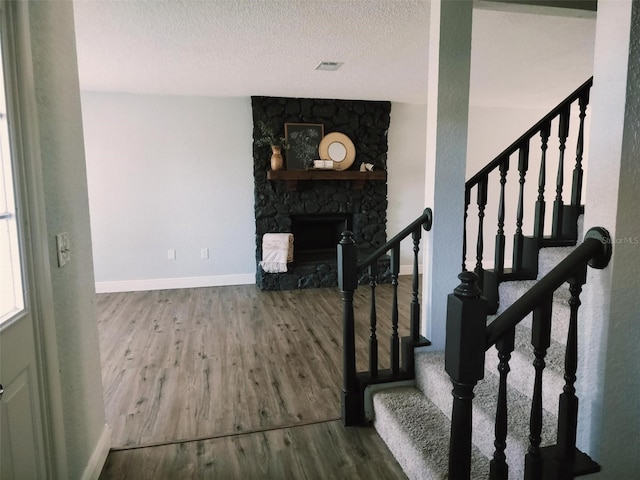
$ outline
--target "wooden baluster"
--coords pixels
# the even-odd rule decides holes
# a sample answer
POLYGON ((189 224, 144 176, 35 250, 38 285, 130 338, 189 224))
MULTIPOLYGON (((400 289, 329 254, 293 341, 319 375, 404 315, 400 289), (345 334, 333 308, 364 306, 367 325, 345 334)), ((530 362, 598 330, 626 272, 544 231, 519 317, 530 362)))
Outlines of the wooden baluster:
POLYGON ((569 118, 570 110, 568 106, 560 112, 559 121, 559 158, 556 185, 556 195, 553 208, 552 236, 558 238, 562 236, 563 206, 564 206, 562 197, 564 178, 564 155, 566 147, 566 142, 569 130, 569 118))
POLYGON ((399 245, 391 249, 391 274, 393 291, 392 310, 391 314, 392 326, 392 334, 390 340, 390 347, 391 367, 392 373, 395 377, 399 373, 400 357, 398 327, 399 316, 398 311, 398 295, 397 291, 398 287, 398 281, 400 258, 400 249, 399 245))
POLYGON ((338 245, 337 252, 338 276, 338 285, 342 295, 343 305, 343 385, 341 403, 342 420, 344 425, 358 425, 362 423, 364 414, 361 410, 357 388, 356 369, 355 332, 354 307, 353 303, 354 293, 357 287, 357 251, 352 231, 344 231, 338 245))
POLYGON ((496 414, 495 433, 495 440, 494 444, 496 448, 493 458, 490 463, 490 480, 508 480, 508 466, 505 453, 508 423, 507 398, 507 376, 510 370, 509 361, 514 350, 515 336, 515 329, 512 329, 495 344, 498 351, 499 363, 498 367, 499 375, 499 388, 496 414))
POLYGON ((483 225, 485 213, 484 213, 487 202, 487 196, 488 176, 486 176, 477 184, 477 194, 478 216, 479 221, 478 226, 478 230, 476 254, 476 265, 474 271, 478 275, 480 288, 482 288, 483 281, 483 250, 484 246, 483 237, 483 225))
POLYGON ((516 229, 514 236, 513 261, 513 271, 518 273, 522 268, 523 245, 524 241, 522 230, 524 208, 524 191, 525 179, 528 168, 529 158, 529 142, 528 140, 519 148, 519 160, 518 164, 519 176, 519 192, 517 212, 516 229))
POLYGON ((378 376, 378 342, 376 330, 377 325, 376 296, 375 295, 377 282, 377 264, 375 263, 369 267, 369 283, 371 290, 370 321, 369 353, 369 369, 370 375, 374 378, 378 376))
POLYGON ((545 210, 545 202, 544 195, 546 180, 546 155, 550 133, 551 124, 548 121, 541 129, 540 133, 541 139, 541 159, 538 183, 538 195, 535 207, 534 234, 535 237, 540 239, 544 237, 545 210))
POLYGON ((468 210, 470 203, 470 190, 467 188, 465 188, 465 194, 464 215, 463 228, 462 265, 462 272, 467 270, 466 266, 467 246, 467 226, 468 210))
POLYGON ((419 246, 421 238, 421 227, 419 227, 412 233, 414 257, 413 268, 412 299, 411 306, 411 312, 410 335, 413 342, 419 341, 420 333, 420 314, 419 291, 419 261, 418 257, 419 251, 419 246))
POLYGON ((584 118, 585 120, 587 106, 589 102, 589 89, 587 89, 583 95, 579 99, 579 119, 580 123, 576 151, 576 164, 573 173, 573 177, 571 203, 574 206, 580 206, 583 182, 583 172, 582 165, 584 146, 584 118))
POLYGON ((535 377, 530 419, 530 430, 528 451, 525 457, 525 480, 542 480, 542 460, 540 448, 541 439, 543 411, 542 396, 542 388, 543 372, 546 365, 545 359, 551 338, 552 295, 545 299, 533 310, 532 337, 531 342, 533 346, 535 358, 533 364, 535 371, 535 377))
POLYGON ((494 268, 496 273, 501 274, 504 272, 505 242, 504 228, 505 210, 505 190, 506 178, 509 167, 509 161, 510 157, 507 157, 503 159, 499 167, 500 177, 500 190, 498 210, 498 228, 495 241, 495 247, 494 268))
POLYGON ((487 304, 477 284, 478 276, 472 272, 462 272, 458 277, 462 283, 448 296, 445 355, 445 368, 451 379, 453 386, 452 394, 453 398, 451 432, 449 450, 449 471, 448 478, 458 480, 470 480, 472 424, 472 400, 474 396, 473 390, 477 382, 484 377, 485 348, 486 324, 487 304))
POLYGON ((576 436, 578 413, 578 399, 575 393, 575 386, 578 357, 578 339, 577 332, 578 310, 581 302, 579 297, 586 279, 586 264, 569 280, 570 300, 569 298, 570 317, 565 358, 565 371, 564 378, 566 383, 560 396, 558 419, 558 435, 557 439, 558 453, 561 459, 566 463, 572 462, 575 456, 576 436))

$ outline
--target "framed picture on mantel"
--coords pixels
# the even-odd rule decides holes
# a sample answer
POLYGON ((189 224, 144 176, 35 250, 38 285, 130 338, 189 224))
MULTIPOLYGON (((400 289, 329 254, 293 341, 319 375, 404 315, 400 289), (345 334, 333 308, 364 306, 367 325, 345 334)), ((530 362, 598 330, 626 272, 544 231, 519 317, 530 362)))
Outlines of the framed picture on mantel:
POLYGON ((319 155, 318 150, 320 142, 324 135, 324 124, 292 123, 285 123, 285 137, 289 147, 286 153, 286 166, 288 170, 305 170, 313 166, 313 161, 319 159, 319 155))

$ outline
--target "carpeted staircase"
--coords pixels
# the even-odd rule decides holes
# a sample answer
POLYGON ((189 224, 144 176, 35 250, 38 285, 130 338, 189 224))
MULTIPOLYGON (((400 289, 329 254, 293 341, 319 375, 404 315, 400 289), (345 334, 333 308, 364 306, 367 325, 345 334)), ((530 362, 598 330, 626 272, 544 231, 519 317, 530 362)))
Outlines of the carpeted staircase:
MULTIPOLYGON (((451 381, 444 369, 444 352, 420 352, 415 355, 416 375, 415 386, 394 387, 380 390, 373 394, 373 424, 410 479, 447 479, 448 454, 452 406, 451 381)), ((508 401, 509 429, 506 452, 510 478, 523 478, 525 456, 529 443, 529 421, 535 371, 532 365, 534 358, 531 343, 531 321, 529 317, 516 328, 515 348, 510 361, 508 401)), ((548 438, 556 429, 559 396, 564 385, 564 356, 569 318, 568 289, 566 285, 554 294, 552 344, 547 353, 543 385, 543 423, 542 446, 555 443, 555 438, 548 438)), ((485 479, 489 477, 489 464, 494 452, 494 430, 498 384, 498 358, 496 349, 492 348, 487 353, 485 361, 485 378, 476 385, 473 413, 473 426, 472 479, 485 479)), ((527 291, 535 281, 502 282, 499 289, 500 303, 499 314, 527 291)), ((545 275, 572 251, 572 246, 540 249, 538 279, 545 275)), ((580 221, 578 239, 582 238, 582 221, 580 221)), ((488 323, 494 319, 495 315, 488 318, 488 323)))

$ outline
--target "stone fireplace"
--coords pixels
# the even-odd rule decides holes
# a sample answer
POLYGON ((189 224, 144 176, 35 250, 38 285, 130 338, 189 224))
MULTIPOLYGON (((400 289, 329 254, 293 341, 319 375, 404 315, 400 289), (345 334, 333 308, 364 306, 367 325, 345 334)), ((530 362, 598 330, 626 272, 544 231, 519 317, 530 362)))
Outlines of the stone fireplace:
MULTIPOLYGON (((254 146, 254 161, 256 240, 256 284, 263 290, 280 290, 337 286, 336 248, 341 232, 347 229, 353 231, 360 255, 364 256, 386 242, 387 181, 368 181, 358 187, 350 180, 319 180, 299 181, 294 191, 284 181, 267 179, 270 153, 268 148, 254 146), (265 273, 258 264, 262 256, 262 235, 271 232, 291 232, 294 236, 294 262, 289 264, 287 273, 265 273)), ((379 169, 387 169, 387 132, 389 124, 390 102, 380 102, 262 97, 252 97, 252 104, 254 125, 259 121, 266 122, 278 135, 284 135, 284 123, 322 123, 326 134, 334 131, 344 133, 353 141, 356 151, 356 160, 350 170, 358 171, 361 163, 372 163, 379 169)), ((382 262, 379 267, 382 282, 388 277, 388 262, 382 262)), ((260 133, 254 130, 254 138, 260 133)))

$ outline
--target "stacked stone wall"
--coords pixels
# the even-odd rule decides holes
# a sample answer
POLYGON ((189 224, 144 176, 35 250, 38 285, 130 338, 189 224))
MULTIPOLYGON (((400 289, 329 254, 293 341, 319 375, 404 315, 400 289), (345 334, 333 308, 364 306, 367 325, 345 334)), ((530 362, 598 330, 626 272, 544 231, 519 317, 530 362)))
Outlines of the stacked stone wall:
MULTIPOLYGON (((386 243, 387 182, 366 182, 362 190, 354 189, 351 181, 340 180, 318 181, 298 181, 296 191, 289 191, 285 181, 267 181, 267 172, 270 167, 270 148, 263 146, 256 146, 254 141, 254 189, 256 233, 256 283, 263 290, 281 290, 301 288, 328 287, 337 285, 337 272, 335 259, 304 264, 294 261, 286 273, 265 273, 258 264, 262 257, 261 240, 265 232, 290 232, 292 215, 345 213, 353 215, 353 225, 354 237, 361 252, 371 251, 386 243)), ((333 132, 345 133, 354 143, 356 158, 349 170, 359 170, 362 163, 371 163, 378 169, 387 169, 387 135, 390 119, 390 102, 385 102, 267 97, 252 97, 252 104, 254 127, 254 140, 260 137, 261 133, 257 122, 264 122, 277 136, 284 136, 284 123, 301 123, 324 124, 324 135, 333 132)), ((387 277, 383 270, 382 277, 387 277)))

